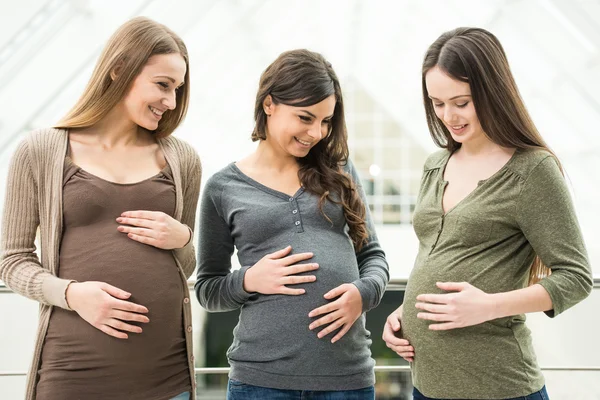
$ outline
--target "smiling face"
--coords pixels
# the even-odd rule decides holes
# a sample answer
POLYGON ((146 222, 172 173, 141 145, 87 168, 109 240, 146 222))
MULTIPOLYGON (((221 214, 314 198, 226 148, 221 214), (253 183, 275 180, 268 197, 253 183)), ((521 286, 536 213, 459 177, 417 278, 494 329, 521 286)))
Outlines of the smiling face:
POLYGON ((332 120, 336 104, 336 97, 332 95, 316 104, 309 106, 298 107, 282 104, 274 104, 270 95, 263 102, 264 110, 267 115, 267 129, 266 142, 271 146, 287 155, 299 158, 305 157, 314 146, 332 131, 332 120))
POLYGON ((432 102, 436 115, 439 119, 446 127, 455 141, 462 144, 475 140, 480 139, 485 136, 479 120, 472 100, 470 87, 469 83, 460 81, 453 78, 436 66, 428 71, 425 78, 428 95, 432 102))
POLYGON ((120 103, 127 118, 136 124, 150 131, 156 130, 164 113, 176 108, 176 93, 180 86, 184 84, 184 79, 186 72, 186 62, 180 54, 175 53, 152 56, 139 74, 134 80, 129 91, 120 103))

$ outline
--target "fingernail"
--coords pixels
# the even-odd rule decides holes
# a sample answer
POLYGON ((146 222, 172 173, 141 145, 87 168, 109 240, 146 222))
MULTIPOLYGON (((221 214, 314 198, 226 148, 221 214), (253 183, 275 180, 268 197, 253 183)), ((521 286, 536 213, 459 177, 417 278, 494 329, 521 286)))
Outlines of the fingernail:
POLYGON ((115 219, 117 220, 116 221, 120 223, 122 220, 122 219, 123 218, 119 217, 115 219))
POLYGON ((336 342, 337 340, 336 339, 332 339, 331 342, 332 344, 336 342))

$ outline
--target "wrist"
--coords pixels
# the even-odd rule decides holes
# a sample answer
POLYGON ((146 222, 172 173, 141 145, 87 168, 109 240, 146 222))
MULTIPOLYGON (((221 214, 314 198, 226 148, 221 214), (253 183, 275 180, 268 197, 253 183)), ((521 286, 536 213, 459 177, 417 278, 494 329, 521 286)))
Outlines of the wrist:
POLYGON ((192 233, 191 228, 184 224, 181 224, 181 244, 182 245, 177 248, 182 248, 188 245, 189 243, 192 239, 192 233))
POLYGON ((256 292, 253 287, 252 284, 252 271, 251 273, 252 268, 251 267, 246 270, 246 271, 244 275, 243 282, 243 289, 248 293, 254 293, 256 292))
POLYGON ((75 310, 74 306, 76 302, 75 296, 76 297, 75 291, 76 292, 77 291, 77 287, 80 283, 73 281, 68 284, 68 285, 65 292, 65 300, 67 304, 67 305, 71 310, 75 310))
POLYGON ((501 303, 499 298, 500 294, 496 293, 494 294, 486 294, 486 298, 488 321, 491 320, 500 318, 504 316, 501 309, 500 305, 501 303))

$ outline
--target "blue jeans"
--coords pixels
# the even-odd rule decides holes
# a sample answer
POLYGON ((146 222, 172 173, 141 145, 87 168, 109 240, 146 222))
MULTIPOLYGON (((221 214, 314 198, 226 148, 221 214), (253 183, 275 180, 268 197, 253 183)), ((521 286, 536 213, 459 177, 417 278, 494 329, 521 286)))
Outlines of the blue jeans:
MULTIPOLYGON (((545 386, 539 391, 526 396, 508 399, 505 400, 549 400, 548 394, 547 394, 545 386)), ((413 400, 441 400, 439 399, 435 399, 427 397, 422 394, 415 388, 413 388, 413 400)))
POLYGON ((189 400, 190 396, 190 392, 184 392, 172 398, 171 400, 189 400))
POLYGON ((341 391, 320 391, 298 390, 286 390, 269 388, 250 385, 230 379, 228 385, 227 400, 375 400, 375 391, 373 386, 357 390, 341 391))

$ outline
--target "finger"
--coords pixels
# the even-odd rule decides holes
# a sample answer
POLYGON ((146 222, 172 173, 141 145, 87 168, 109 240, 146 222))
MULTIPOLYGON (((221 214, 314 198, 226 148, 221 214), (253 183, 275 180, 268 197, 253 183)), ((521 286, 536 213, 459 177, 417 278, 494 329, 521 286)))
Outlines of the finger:
POLYGON ((120 332, 109 326, 105 325, 101 325, 98 329, 110 336, 112 336, 119 339, 128 339, 128 335, 124 332, 120 332))
POLYGON ((436 285, 439 288, 446 291, 457 291, 459 292, 468 288, 469 284, 465 282, 437 282, 436 285))
POLYGON ((110 312, 110 317, 124 321, 132 321, 136 322, 147 323, 149 322, 149 318, 146 316, 141 314, 121 311, 122 310, 112 310, 111 314, 110 312))
POLYGON ((429 327, 430 330, 440 331, 445 330, 449 330, 458 328, 462 327, 460 325, 454 322, 448 322, 444 323, 436 324, 431 324, 429 327))
POLYGON ((402 358, 409 362, 414 362, 414 358, 412 357, 404 357, 401 355, 400 355, 402 358))
POLYGON ((427 311, 435 313, 445 313, 448 311, 448 307, 446 305, 442 305, 427 303, 416 303, 415 306, 416 308, 427 311))
POLYGON ((148 228, 152 228, 155 226, 156 222, 153 220, 144 219, 136 218, 129 218, 119 217, 115 219, 117 220, 116 221, 121 224, 139 227, 148 228))
POLYGON ((329 313, 336 310, 340 307, 339 303, 336 301, 334 301, 311 311, 308 316, 311 317, 315 317, 320 315, 329 313))
POLYGON ((313 271, 319 268, 319 265, 315 263, 312 263, 308 264, 298 264, 291 266, 287 267, 284 271, 285 275, 294 275, 306 272, 313 271))
POLYGON ((313 275, 309 275, 311 276, 288 276, 283 278, 282 280, 282 284, 287 285, 291 285, 303 283, 307 283, 316 281, 316 277, 313 275))
POLYGON ((344 325, 343 319, 339 318, 320 331, 316 336, 320 339, 326 336, 344 325))
POLYGON ((138 235, 133 233, 129 233, 127 234, 129 238, 138 242, 156 247, 158 245, 158 241, 155 239, 150 237, 138 235))
POLYGON ((422 294, 417 296, 417 301, 422 302, 441 304, 448 304, 450 297, 454 294, 422 294))
POLYGON ((334 343, 341 339, 349 330, 352 325, 347 323, 346 323, 342 329, 331 341, 331 343, 334 343))
POLYGON ((349 290, 351 284, 343 284, 331 290, 323 296, 327 299, 330 299, 335 298, 340 296, 349 290))
POLYGON ((417 318, 421 319, 439 322, 446 322, 453 321, 453 317, 447 314, 446 314, 424 313, 422 312, 417 314, 417 318))
POLYGON ((117 300, 112 306, 113 309, 118 310, 136 313, 139 313, 143 314, 148 313, 148 309, 144 306, 134 303, 127 301, 117 300))
POLYGON ((409 345, 409 341, 405 339, 401 338, 399 338, 396 336, 388 325, 384 326, 384 331, 382 335, 382 339, 389 345, 400 346, 407 346, 409 345))
POLYGON ((139 236, 143 236, 152 238, 156 238, 157 236, 156 232, 155 231, 151 229, 141 228, 135 228, 127 226, 118 226, 117 230, 124 233, 130 233, 135 234, 139 236))
POLYGON ((410 356, 414 356, 414 348, 411 346, 389 346, 388 344, 387 348, 388 347, 395 352, 399 354, 403 353, 402 354, 410 356))
POLYGON ((312 330, 320 326, 327 324, 329 324, 341 318, 342 314, 339 312, 332 312, 322 317, 317 320, 312 322, 309 326, 309 329, 312 330))
POLYGON ((285 286, 283 286, 279 289, 278 293, 280 294, 289 295, 300 295, 305 294, 305 290, 303 289, 295 289, 289 288, 285 286))
POLYGON ((101 289, 113 297, 120 299, 126 300, 127 299, 131 296, 131 293, 125 291, 111 285, 104 283, 101 287, 101 289))
POLYGON ((121 331, 136 333, 142 333, 142 328, 138 326, 132 325, 124 322, 117 319, 111 318, 105 324, 121 331))
POLYGON ((137 210, 133 211, 127 211, 122 213, 120 217, 132 218, 136 218, 150 220, 157 220, 161 218, 165 214, 161 212, 141 210, 137 210))
POLYGON ((265 257, 269 259, 279 259, 289 254, 292 249, 292 247, 291 246, 287 246, 286 248, 279 250, 273 253, 267 254, 265 257))
POLYGON ((395 314, 391 314, 388 318, 388 321, 391 328, 393 332, 400 330, 401 326, 400 321, 398 315, 394 313, 395 314))
POLYGON ((281 257, 282 264, 287 266, 291 265, 296 264, 301 261, 303 261, 309 259, 313 257, 313 253, 308 252, 310 253, 303 253, 295 254, 282 258, 281 257))

